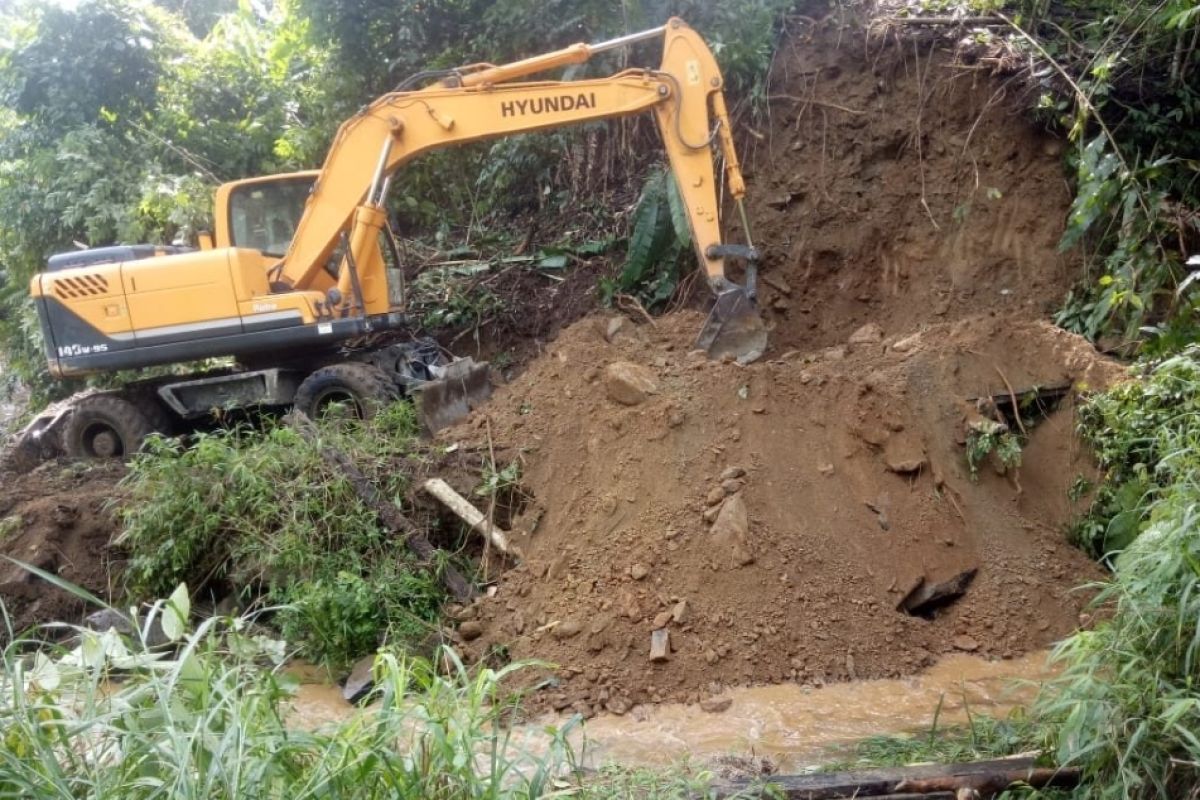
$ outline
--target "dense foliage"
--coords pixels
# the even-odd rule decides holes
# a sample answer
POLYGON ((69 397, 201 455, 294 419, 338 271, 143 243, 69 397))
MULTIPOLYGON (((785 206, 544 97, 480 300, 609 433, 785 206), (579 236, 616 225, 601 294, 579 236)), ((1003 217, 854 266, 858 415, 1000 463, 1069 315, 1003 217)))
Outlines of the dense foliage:
POLYGON ((1200 331, 1200 297, 1193 290, 1180 292, 1187 277, 1186 257, 1200 249, 1200 167, 1194 156, 1200 152, 1200 5, 1193 0, 1165 0, 1159 3, 1121 4, 1103 0, 1058 4, 1021 0, 1013 4, 1013 46, 1030 55, 1043 90, 1037 104, 1040 113, 1060 126, 1078 146, 1069 157, 1076 179, 1076 193, 1062 247, 1082 246, 1088 257, 1088 274, 1058 317, 1060 324, 1093 337, 1106 334, 1127 342, 1143 337, 1155 353, 1175 349, 1200 331))
MULTIPOLYGON (((70 387, 51 384, 44 373, 37 326, 27 296, 28 279, 53 252, 120 242, 190 242, 196 230, 208 228, 212 190, 222 180, 318 166, 337 126, 368 101, 421 70, 525 56, 576 41, 599 40, 657 24, 672 14, 682 14, 712 42, 735 95, 762 104, 777 17, 791 0, 740 0, 736 2, 583 0, 472 2, 282 0, 237 4, 229 0, 91 0, 59 5, 38 0, 19 0, 0 11, 0 214, 0 336, 8 381, 20 380, 35 389, 35 403, 70 387)), ((406 168, 390 198, 401 230, 446 248, 493 238, 518 214, 567 208, 592 228, 589 239, 605 238, 623 225, 613 195, 632 198, 657 149, 646 124, 629 121, 530 135, 433 154, 406 168)), ((649 43, 634 52, 609 55, 569 72, 574 78, 657 61, 658 54, 649 43)))
POLYGON ((1075 527, 1080 542, 1099 556, 1124 550, 1144 528, 1157 503, 1200 471, 1195 446, 1200 439, 1200 353, 1193 347, 1180 355, 1138 367, 1138 380, 1129 380, 1095 397, 1080 409, 1080 433, 1092 448, 1104 474, 1090 513, 1075 527))
POLYGON ((304 438, 291 427, 275 426, 263 431, 236 430, 200 436, 188 447, 175 440, 159 440, 132 462, 126 482, 130 500, 120 510, 127 529, 122 544, 130 553, 125 577, 132 597, 163 594, 181 580, 234 592, 242 607, 256 601, 281 608, 271 623, 313 659, 339 666, 372 650, 382 641, 413 644, 428 637, 444 598, 438 578, 385 532, 339 471, 322 459, 321 448, 332 445, 351 455, 384 496, 398 501, 405 488, 416 431, 410 404, 396 404, 366 423, 346 419, 323 422, 319 439, 304 438))
POLYGON ((1113 558, 1114 576, 1102 586, 1096 601, 1100 619, 1092 630, 1078 632, 1057 647, 1056 657, 1066 669, 1050 686, 1040 711, 1050 722, 1059 762, 1083 765, 1094 796, 1105 798, 1169 798, 1191 796, 1200 779, 1200 697, 1196 684, 1200 654, 1200 421, 1200 349, 1195 347, 1149 367, 1142 379, 1121 385, 1091 401, 1083 412, 1083 426, 1108 471, 1109 503, 1097 509, 1106 548, 1124 548, 1113 558))

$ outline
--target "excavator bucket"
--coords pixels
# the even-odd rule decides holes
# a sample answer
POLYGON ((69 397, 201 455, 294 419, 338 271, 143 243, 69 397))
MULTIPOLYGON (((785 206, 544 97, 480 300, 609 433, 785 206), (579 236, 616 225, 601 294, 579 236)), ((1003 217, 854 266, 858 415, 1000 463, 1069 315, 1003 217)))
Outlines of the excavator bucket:
POLYGON ((469 357, 455 360, 444 367, 434 368, 437 379, 426 382, 412 389, 413 399, 421 423, 427 434, 432 434, 465 418, 470 412, 490 398, 492 391, 488 362, 477 363, 469 357))
POLYGON ((731 355, 738 363, 747 364, 761 357, 765 351, 767 343, 767 330, 748 291, 741 286, 734 286, 720 292, 712 309, 696 341, 696 347, 705 351, 711 357, 718 360, 731 355))

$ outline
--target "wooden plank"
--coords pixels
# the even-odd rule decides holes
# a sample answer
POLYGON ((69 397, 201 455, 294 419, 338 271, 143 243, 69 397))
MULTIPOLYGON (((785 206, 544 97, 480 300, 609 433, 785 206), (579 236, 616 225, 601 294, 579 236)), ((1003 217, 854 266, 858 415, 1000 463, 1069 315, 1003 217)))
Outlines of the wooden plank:
POLYGON ((1071 768, 1038 768, 1031 757, 1012 758, 944 765, 929 765, 785 776, 774 776, 757 781, 730 782, 714 786, 715 798, 727 798, 742 792, 743 796, 780 797, 796 800, 836 800, 840 798, 894 798, 900 796, 932 797, 953 796, 957 788, 975 788, 985 798, 995 795, 1011 784, 1022 782, 1038 788, 1050 786, 1067 787, 1078 784, 1079 770, 1071 768))
POLYGON ((422 489, 440 501, 473 530, 480 534, 493 546, 506 555, 521 556, 516 548, 510 543, 509 534, 493 524, 486 516, 441 478, 430 478, 422 484, 422 489))

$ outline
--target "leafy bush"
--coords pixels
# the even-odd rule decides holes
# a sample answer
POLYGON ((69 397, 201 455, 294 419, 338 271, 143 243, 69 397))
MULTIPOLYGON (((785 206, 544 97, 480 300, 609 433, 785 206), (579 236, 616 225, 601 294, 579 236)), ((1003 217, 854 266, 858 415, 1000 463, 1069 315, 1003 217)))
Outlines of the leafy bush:
POLYGON ((625 265, 616 280, 601 285, 602 296, 607 302, 617 293, 634 294, 649 309, 661 308, 676 290, 684 265, 692 261, 692 239, 686 211, 674 178, 669 171, 661 168, 651 173, 644 186, 633 219, 633 226, 625 265))
MULTIPOLYGON (((1099 622, 1094 630, 1078 632, 1056 648, 1055 657, 1066 669, 1049 688, 1040 713, 1058 723, 1056 738, 1059 763, 1082 765, 1099 798, 1170 798, 1186 796, 1200 779, 1200 702, 1195 685, 1200 647, 1200 503, 1200 475, 1194 468, 1149 502, 1148 523, 1137 538, 1114 559, 1115 577, 1102 587, 1095 603, 1103 609, 1111 609, 1111 616, 1099 622)), ((1165 455, 1169 460, 1182 453, 1174 450, 1165 455)), ((1176 446, 1196 447, 1194 439, 1176 446)))
POLYGON ((316 800, 320 798, 485 798, 505 800, 543 796, 574 761, 567 737, 574 725, 538 728, 522 746, 505 726, 518 700, 504 685, 524 665, 470 672, 447 651, 441 671, 425 661, 384 653, 375 660, 374 707, 353 713, 344 723, 311 733, 287 725, 287 703, 295 691, 295 681, 278 670, 286 646, 253 633, 253 618, 210 618, 188 633, 185 586, 168 601, 158 601, 146 616, 134 617, 134 637, 78 629, 79 645, 68 651, 19 639, 4 650, 0 673, 0 795, 7 797, 61 797, 134 800, 168 798, 316 800), (144 644, 153 618, 161 618, 181 648, 174 654, 144 644))
POLYGON ((1140 379, 1126 381, 1086 402, 1080 409, 1080 433, 1092 448, 1106 476, 1089 513, 1076 527, 1077 539, 1097 556, 1124 549, 1142 531, 1156 504, 1181 481, 1200 470, 1200 459, 1194 446, 1200 441, 1200 348, 1193 347, 1178 355, 1140 367, 1140 379))
POLYGON ((262 432, 240 429, 198 435, 190 446, 175 440, 157 440, 131 463, 125 482, 130 497, 120 510, 126 529, 121 542, 130 553, 125 577, 131 595, 161 594, 181 580, 196 586, 209 583, 240 591, 244 601, 261 594, 267 604, 283 606, 275 621, 288 638, 300 644, 311 658, 340 665, 373 648, 381 639, 408 643, 421 638, 436 617, 443 597, 437 578, 386 534, 343 476, 321 458, 321 448, 330 444, 350 454, 386 498, 400 498, 407 484, 403 460, 412 450, 417 428, 410 404, 397 403, 366 423, 337 419, 322 423, 320 441, 309 441, 287 426, 272 425, 262 432))
POLYGON ((1022 458, 1022 443, 1020 438, 1001 423, 990 420, 983 420, 972 425, 967 434, 965 454, 971 480, 977 481, 979 468, 990 455, 994 455, 999 465, 1006 469, 1015 469, 1020 467, 1022 458))
POLYGON ((1200 348, 1193 347, 1182 354, 1144 367, 1139 380, 1128 381, 1090 400, 1081 411, 1081 429, 1107 471, 1089 530, 1094 549, 1110 553, 1114 576, 1102 585, 1094 602, 1099 620, 1093 630, 1075 633, 1056 648, 1054 658, 1066 668, 1049 686, 1038 706, 1038 715, 1051 723, 1059 763, 1083 766, 1092 798, 1170 798, 1188 796, 1200 779, 1200 702, 1195 684, 1200 653, 1200 439, 1200 348))

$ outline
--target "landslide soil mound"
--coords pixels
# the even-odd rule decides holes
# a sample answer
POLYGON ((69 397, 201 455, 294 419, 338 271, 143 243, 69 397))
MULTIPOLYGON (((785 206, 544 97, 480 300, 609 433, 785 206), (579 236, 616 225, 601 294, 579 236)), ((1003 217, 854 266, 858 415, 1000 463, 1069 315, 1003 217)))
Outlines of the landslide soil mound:
MULTIPOLYGON (((0 473, 0 555, 38 567, 103 598, 111 595, 112 567, 109 557, 110 540, 120 528, 110 503, 117 493, 117 484, 125 469, 120 463, 72 464, 49 462, 26 474, 0 473)), ((24 631, 39 623, 55 621, 77 622, 86 611, 84 603, 72 594, 52 586, 15 563, 0 559, 0 598, 16 632, 24 631)), ((8 637, 7 630, 0 624, 0 642, 8 637)))
MULTIPOLYGON (((625 324, 608 343, 604 317, 578 322, 474 421, 498 442, 521 443, 528 503, 513 525, 526 560, 503 576, 494 595, 461 612, 479 638, 464 645, 475 655, 502 646, 514 657, 544 659, 562 666, 563 688, 545 698, 554 706, 620 710, 642 701, 694 700, 718 686, 794 680, 810 683, 911 674, 953 649, 1006 658, 1043 646, 1076 628, 1086 597, 1073 589, 1100 574, 1093 562, 1064 541, 1072 482, 1091 466, 1073 439, 1070 400, 1030 427, 1020 472, 1002 476, 986 465, 976 482, 969 477, 962 444, 966 423, 978 416, 974 399, 1034 387, 1105 384, 1118 371, 1085 341, 1040 321, 982 315, 931 326, 919 334, 834 347, 750 366, 714 363, 689 350, 700 315, 687 313, 659 320, 655 328, 625 324), (898 603, 920 579, 936 584, 973 568, 978 571, 964 596, 926 619, 898 611, 898 603), (609 397, 610 365, 625 362, 645 370, 655 387, 645 400, 629 407, 609 397), (666 662, 649 659, 651 631, 667 628, 672 651, 666 662), (708 522, 707 510, 733 504, 745 507, 745 522, 708 522)), ((459 428, 454 436, 479 439, 480 429, 459 428)))
POLYGON ((446 437, 520 448, 527 502, 512 524, 525 560, 499 578, 494 594, 463 610, 460 645, 469 657, 493 651, 560 664, 558 684, 540 697, 554 708, 622 712, 641 702, 697 700, 727 685, 792 680, 807 683, 911 674, 953 649, 1006 658, 1046 645, 1077 627, 1086 598, 1074 588, 1100 574, 1095 564, 1065 541, 1073 481, 1092 466, 1073 438, 1073 389, 1104 386, 1121 372, 1087 343, 1043 321, 1060 301, 1076 265, 1056 251, 1069 202, 1055 143, 1015 114, 1004 85, 928 46, 877 47, 860 33, 820 23, 786 45, 777 61, 772 123, 753 162, 751 215, 766 258, 761 296, 773 335, 766 361, 745 367, 708 361, 690 348, 703 317, 688 311, 647 325, 596 316, 572 325, 477 417, 446 437), (1063 400, 1022 421, 1030 430, 1020 470, 1003 475, 987 464, 974 481, 963 458, 966 425, 980 416, 980 399, 1041 387, 1072 387, 1063 400), (922 618, 897 608, 912 586, 946 580, 975 569, 964 597, 922 618), (667 630, 671 649, 663 661, 650 658, 653 630, 667 630))

